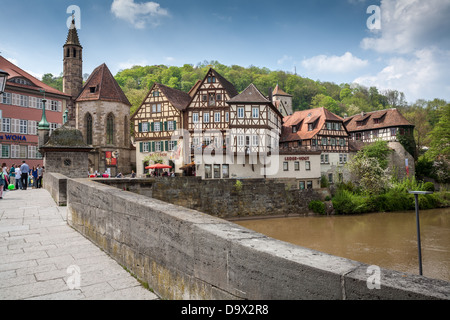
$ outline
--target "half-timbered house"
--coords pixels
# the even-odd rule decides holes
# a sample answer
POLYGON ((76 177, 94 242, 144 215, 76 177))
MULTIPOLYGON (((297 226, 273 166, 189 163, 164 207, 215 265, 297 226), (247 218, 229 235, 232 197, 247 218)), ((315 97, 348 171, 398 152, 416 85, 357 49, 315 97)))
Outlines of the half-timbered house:
POLYGON ((197 84, 194 90, 191 94, 193 97, 185 112, 185 127, 189 132, 191 136, 191 145, 193 150, 206 147, 213 143, 217 143, 211 133, 221 132, 223 138, 220 144, 225 145, 228 134, 230 119, 230 107, 226 102, 238 94, 238 92, 232 84, 218 73, 214 69, 210 68, 202 82, 197 84))
POLYGON ((345 126, 342 118, 332 113, 325 108, 318 108, 296 112, 290 116, 284 118, 284 121, 280 145, 281 151, 308 150, 320 152, 321 173, 332 183, 336 182, 336 179, 342 179, 342 173, 344 165, 347 161, 349 156, 349 134, 345 126))
POLYGON ((184 165, 184 160, 181 152, 182 148, 181 137, 174 134, 183 128, 183 112, 186 108, 191 100, 191 96, 184 92, 166 86, 161 84, 155 83, 149 92, 143 103, 133 115, 132 120, 134 123, 135 139, 137 146, 137 172, 140 176, 148 171, 145 168, 147 164, 154 164, 149 159, 156 161, 162 161, 163 163, 172 167, 171 171, 178 173, 183 172, 179 169, 184 165))

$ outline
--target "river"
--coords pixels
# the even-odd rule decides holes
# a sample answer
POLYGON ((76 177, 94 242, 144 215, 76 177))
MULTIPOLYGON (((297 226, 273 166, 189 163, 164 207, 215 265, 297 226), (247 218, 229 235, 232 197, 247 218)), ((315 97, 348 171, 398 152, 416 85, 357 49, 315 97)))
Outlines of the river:
MULTIPOLYGON (((416 224, 416 216, 414 211, 402 212, 378 213, 348 216, 317 216, 235 221, 239 225, 276 239, 337 256, 384 268, 415 274, 419 274, 419 269, 416 224)), ((450 208, 443 209, 420 210, 420 219, 423 274, 426 277, 450 281, 450 208)))

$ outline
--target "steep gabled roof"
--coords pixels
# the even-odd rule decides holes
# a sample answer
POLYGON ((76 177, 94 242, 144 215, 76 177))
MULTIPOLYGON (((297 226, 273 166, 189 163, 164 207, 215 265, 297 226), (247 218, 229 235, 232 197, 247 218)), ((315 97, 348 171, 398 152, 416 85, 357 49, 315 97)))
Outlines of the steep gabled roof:
MULTIPOLYGON (((238 95, 239 93, 236 89, 232 83, 231 83, 216 71, 212 68, 209 70, 212 71, 216 77, 219 81, 222 86, 227 92, 230 98, 230 99, 238 95)), ((207 75, 205 78, 206 79, 207 75)))
POLYGON ((296 112, 292 115, 285 117, 282 130, 281 142, 304 140, 312 139, 316 135, 321 131, 326 121, 343 122, 342 118, 334 114, 325 108, 320 108, 305 110, 296 112), (308 124, 315 124, 313 131, 308 131, 308 124), (293 133, 292 130, 292 126, 297 126, 300 124, 297 132, 293 133))
POLYGON ((182 91, 160 84, 156 84, 160 90, 161 90, 164 95, 174 107, 181 111, 185 110, 188 106, 192 99, 190 95, 182 91))
POLYGON ((77 102, 86 101, 98 101, 96 100, 115 102, 120 102, 129 106, 131 106, 131 104, 120 87, 108 68, 105 63, 94 70, 86 82, 80 94, 76 100, 77 102))
POLYGON ((358 114, 351 117, 344 119, 346 127, 349 132, 361 131, 392 127, 403 126, 414 126, 396 109, 390 109, 386 110, 382 110, 366 113, 358 114), (378 119, 377 123, 375 123, 374 119, 378 119))
POLYGON ((1 56, 0 57, 0 69, 4 70, 9 74, 8 79, 7 86, 21 88, 35 91, 38 93, 40 89, 44 89, 46 93, 50 93, 67 97, 70 96, 58 90, 53 88, 39 80, 1 56), (30 85, 22 84, 9 81, 15 78, 23 78, 27 80, 32 84, 30 85))
POLYGON ((75 21, 73 18, 72 21, 66 41, 65 46, 68 45, 75 45, 81 47, 79 39, 77 30, 75 26, 75 21))
POLYGON ((271 103, 271 101, 264 96, 256 87, 252 82, 242 93, 241 93, 232 98, 227 102, 230 103, 265 103, 263 104, 271 103))

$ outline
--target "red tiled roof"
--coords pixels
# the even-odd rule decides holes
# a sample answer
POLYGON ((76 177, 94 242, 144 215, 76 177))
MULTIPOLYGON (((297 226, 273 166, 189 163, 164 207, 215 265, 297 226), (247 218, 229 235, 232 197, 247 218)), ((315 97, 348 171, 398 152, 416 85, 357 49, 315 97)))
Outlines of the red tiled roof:
POLYGON ((80 94, 76 100, 77 102, 84 101, 95 101, 100 100, 104 101, 119 102, 131 106, 131 104, 106 65, 107 64, 103 64, 94 70, 86 82, 80 94))
POLYGON ((190 95, 184 92, 161 84, 154 84, 157 85, 164 95, 170 102, 174 107, 181 111, 187 108, 192 99, 190 95))
POLYGON ((50 93, 66 97, 67 98, 70 96, 58 90, 53 88, 39 80, 34 77, 22 69, 18 67, 6 59, 2 56, 0 56, 0 69, 9 73, 8 80, 15 78, 24 78, 33 84, 32 86, 28 85, 20 84, 9 81, 7 82, 7 86, 12 87, 22 88, 32 90, 38 92, 42 89, 47 93, 50 93))
POLYGON ((368 113, 358 114, 348 118, 344 119, 345 126, 349 132, 363 131, 383 128, 403 126, 414 126, 396 109, 391 109, 385 110, 376 111, 368 113), (374 119, 380 119, 379 123, 375 123, 374 119))
POLYGON ((291 115, 284 118, 284 122, 282 130, 281 142, 293 141, 302 140, 308 140, 313 138, 323 127, 326 121, 344 122, 342 118, 332 113, 326 109, 322 107, 320 108, 298 111, 291 115), (313 130, 308 132, 308 124, 317 122, 313 130), (292 126, 296 126, 301 123, 301 124, 297 132, 293 133, 292 130, 292 126))

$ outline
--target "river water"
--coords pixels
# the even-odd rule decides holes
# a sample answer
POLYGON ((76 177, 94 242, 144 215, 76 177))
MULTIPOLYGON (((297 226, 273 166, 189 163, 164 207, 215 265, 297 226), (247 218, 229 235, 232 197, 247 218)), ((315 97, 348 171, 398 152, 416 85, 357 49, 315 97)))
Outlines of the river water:
MULTIPOLYGON (((244 227, 276 239, 337 256, 384 268, 415 274, 419 274, 419 270, 416 223, 416 216, 414 211, 406 212, 378 213, 349 216, 320 216, 237 221, 236 223, 244 227)), ((422 255, 423 275, 426 277, 450 281, 450 208, 445 209, 425 210, 420 211, 420 220, 422 255)))

